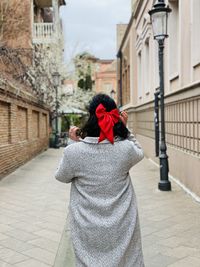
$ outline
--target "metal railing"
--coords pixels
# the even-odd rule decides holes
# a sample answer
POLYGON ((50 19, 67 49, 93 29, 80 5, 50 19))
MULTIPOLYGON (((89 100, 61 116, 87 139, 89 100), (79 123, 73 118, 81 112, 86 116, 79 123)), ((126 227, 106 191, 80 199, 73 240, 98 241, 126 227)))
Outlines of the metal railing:
POLYGON ((34 23, 33 26, 33 42, 39 43, 41 42, 52 41, 54 38, 54 24, 52 23, 34 23))
MULTIPOLYGON (((195 155, 199 157, 200 155, 200 97, 195 97, 193 98, 180 100, 176 102, 166 103, 165 112, 166 135, 166 139, 167 145, 174 147, 188 153, 195 155)), ((153 139, 155 138, 154 131, 154 112, 153 108, 149 108, 143 111, 137 112, 137 125, 138 133, 145 136, 153 139)))

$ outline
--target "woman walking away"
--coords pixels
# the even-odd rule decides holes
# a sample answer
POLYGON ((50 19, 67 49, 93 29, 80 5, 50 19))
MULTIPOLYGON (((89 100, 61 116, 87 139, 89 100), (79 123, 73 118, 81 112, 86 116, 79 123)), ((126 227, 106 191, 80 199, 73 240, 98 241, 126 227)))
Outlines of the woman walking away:
MULTIPOLYGON (((143 159, 143 151, 140 145, 126 127, 128 117, 125 111, 120 115, 115 103, 113 99, 104 94, 98 94, 91 101, 89 107, 89 118, 86 124, 81 131, 81 138, 77 137, 77 127, 73 127, 70 131, 70 136, 75 142, 65 148, 64 155, 56 174, 56 179, 62 182, 67 183, 71 182, 71 190, 69 210, 70 229, 76 267, 144 267, 139 223, 136 199, 134 191, 129 174, 129 170, 137 163, 143 159)), ((71 267, 66 260, 65 267, 71 267)))

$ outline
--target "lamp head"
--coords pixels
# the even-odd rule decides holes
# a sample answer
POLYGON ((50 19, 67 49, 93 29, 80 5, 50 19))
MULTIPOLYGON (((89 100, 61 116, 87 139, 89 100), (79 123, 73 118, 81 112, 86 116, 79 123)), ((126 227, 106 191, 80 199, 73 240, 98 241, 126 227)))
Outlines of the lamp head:
POLYGON ((153 6, 151 10, 148 12, 151 18, 152 27, 153 29, 154 39, 159 40, 164 40, 167 36, 168 38, 168 15, 171 11, 171 9, 167 6, 165 4, 164 0, 158 0, 153 6))

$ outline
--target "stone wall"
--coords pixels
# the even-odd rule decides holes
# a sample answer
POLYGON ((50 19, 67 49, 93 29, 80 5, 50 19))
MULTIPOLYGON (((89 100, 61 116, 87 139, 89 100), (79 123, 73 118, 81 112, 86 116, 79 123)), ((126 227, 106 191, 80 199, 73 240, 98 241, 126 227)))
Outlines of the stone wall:
POLYGON ((47 108, 42 107, 36 100, 33 96, 25 91, 17 92, 15 88, 13 88, 4 85, 0 85, 0 178, 9 172, 10 172, 30 159, 40 152, 48 148, 49 132, 49 112, 47 108))

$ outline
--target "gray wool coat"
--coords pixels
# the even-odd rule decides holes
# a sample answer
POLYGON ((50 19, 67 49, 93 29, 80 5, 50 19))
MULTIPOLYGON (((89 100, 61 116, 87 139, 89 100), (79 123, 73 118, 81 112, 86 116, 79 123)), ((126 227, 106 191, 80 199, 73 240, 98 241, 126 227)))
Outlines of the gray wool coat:
MULTIPOLYGON (((65 148, 63 157, 56 173, 56 179, 62 182, 67 183, 71 182, 71 193, 70 198, 69 213, 71 237, 76 263, 76 267, 144 267, 139 223, 137 206, 135 194, 129 174, 129 170, 144 157, 142 148, 132 134, 125 141, 117 137, 113 145, 107 139, 98 144, 98 138, 94 137, 87 137, 79 142, 70 145, 65 148)), ((71 267, 66 262, 64 267, 71 267)))

